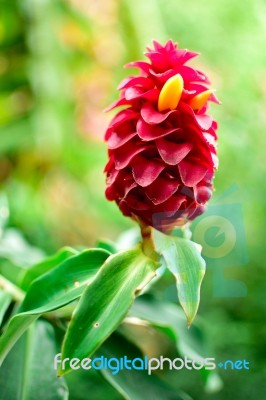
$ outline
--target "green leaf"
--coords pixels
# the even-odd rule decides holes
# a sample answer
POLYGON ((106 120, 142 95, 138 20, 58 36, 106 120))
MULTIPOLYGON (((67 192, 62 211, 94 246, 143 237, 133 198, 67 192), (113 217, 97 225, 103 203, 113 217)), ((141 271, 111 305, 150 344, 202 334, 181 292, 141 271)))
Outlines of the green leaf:
POLYGON ((56 372, 53 368, 53 364, 54 356, 57 352, 54 329, 48 322, 40 320, 35 323, 21 338, 9 354, 4 363, 0 369, 0 384, 1 390, 0 399, 39 400, 68 400, 68 390, 63 379, 57 379, 56 372))
POLYGON ((20 281, 20 285, 23 290, 27 290, 31 283, 37 278, 50 270, 54 268, 70 257, 74 255, 78 254, 78 252, 71 248, 65 247, 60 250, 54 255, 46 258, 42 261, 36 264, 28 270, 23 271, 23 275, 20 281))
MULTIPOLYGON (((192 399, 187 395, 177 391, 165 382, 160 379, 155 375, 148 375, 147 370, 121 369, 117 374, 113 374, 110 369, 101 369, 101 372, 105 378, 109 381, 126 400, 145 400, 149 399, 156 400, 187 400, 192 399)), ((143 355, 137 347, 119 335, 112 335, 101 347, 97 355, 98 357, 103 356, 109 359, 113 358, 122 359, 126 356, 130 361, 136 358, 143 359, 143 355)), ((136 363, 139 367, 140 362, 136 363)))
POLYGON ((25 271, 23 267, 15 265, 7 259, 1 259, 1 256, 0 259, 0 274, 13 283, 13 284, 18 285, 19 277, 21 273, 25 271))
POLYGON ((33 322, 42 314, 46 313, 64 306, 79 297, 88 283, 94 276, 99 268, 110 255, 107 251, 99 249, 90 249, 69 258, 56 268, 48 272, 33 282, 24 300, 19 309, 19 313, 13 316, 3 334, 0 338, 0 366, 7 354, 14 344, 29 326, 33 322))
POLYGON ((190 326, 196 315, 198 309, 200 298, 200 288, 205 272, 205 262, 200 253, 200 246, 189 240, 165 235, 160 232, 154 230, 154 239, 156 250, 164 259, 168 268, 176 278, 179 301, 186 315, 188 325, 190 326))
POLYGON ((106 240, 99 240, 96 245, 97 248, 101 248, 106 250, 110 252, 111 254, 115 254, 118 250, 115 245, 112 241, 108 240, 104 239, 106 240))
POLYGON ((148 296, 143 296, 135 301, 130 312, 130 316, 138 318, 145 321, 150 325, 163 331, 168 335, 170 339, 174 340, 178 351, 182 356, 186 356, 192 359, 197 359, 211 356, 210 354, 206 339, 204 329, 198 319, 189 329, 187 328, 186 319, 180 307, 174 304, 168 302, 158 301, 148 296))
MULTIPOLYGON (((197 319, 189 329, 187 328, 186 319, 180 307, 175 304, 167 302, 158 301, 149 296, 140 296, 134 303, 130 311, 130 316, 136 318, 136 317, 147 324, 165 333, 169 338, 171 340, 175 342, 177 350, 182 357, 187 357, 191 359, 199 359, 214 356, 214 351, 208 338, 206 330, 202 320, 197 319)), ((221 389, 222 385, 221 379, 216 370, 207 370, 204 369, 199 371, 201 374, 205 383, 205 390, 212 391, 217 391, 221 389)), ((122 330, 121 329, 122 334, 126 334, 128 332, 122 330)))
POLYGON ((70 374, 67 374, 65 377, 69 391, 69 396, 70 400, 106 400, 104 399, 113 400, 125 400, 122 396, 118 394, 117 390, 111 385, 99 371, 92 369, 88 371, 82 370, 84 369, 79 369, 70 374))
MULTIPOLYGON (((116 328, 126 315, 135 297, 142 288, 155 276, 155 271, 158 265, 153 260, 145 256, 142 251, 140 244, 133 249, 121 252, 111 256, 102 267, 95 278, 83 294, 77 307, 75 310, 63 343, 62 358, 70 357, 71 358, 76 357, 80 358, 89 357, 99 346, 116 328)), ((71 370, 67 364, 65 371, 60 369, 59 374, 63 375, 71 370)))
POLYGON ((5 314, 12 300, 12 298, 11 294, 1 289, 0 290, 0 328, 5 314))
POLYGON ((24 312, 30 311, 34 309, 40 313, 53 310, 67 304, 80 296, 84 289, 84 286, 88 284, 91 278, 92 280, 100 267, 110 255, 110 253, 102 249, 90 249, 71 257, 64 261, 57 267, 43 275, 32 283, 22 304, 19 311, 24 312))

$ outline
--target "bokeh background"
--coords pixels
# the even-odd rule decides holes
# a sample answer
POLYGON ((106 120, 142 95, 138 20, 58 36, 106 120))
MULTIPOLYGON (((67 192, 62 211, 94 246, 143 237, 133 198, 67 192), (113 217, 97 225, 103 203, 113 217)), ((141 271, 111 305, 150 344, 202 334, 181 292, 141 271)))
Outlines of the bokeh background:
POLYGON ((154 39, 165 42, 170 37, 182 47, 198 51, 203 55, 195 61, 197 66, 209 74, 223 106, 212 106, 211 113, 219 122, 219 149, 220 165, 215 181, 216 193, 209 206, 235 204, 242 210, 236 226, 236 233, 241 236, 238 259, 215 267, 209 265, 202 290, 202 298, 199 313, 205 321, 209 337, 217 359, 245 359, 250 362, 250 371, 220 371, 225 386, 219 393, 206 394, 197 376, 188 373, 176 378, 176 384, 196 399, 262 399, 266 395, 265 298, 265 233, 266 189, 265 185, 266 65, 266 1, 260 0, 228 1, 189 0, 185 2, 174 0, 100 0, 94 1, 68 0, 2 0, 0 4, 0 188, 3 202, 7 199, 10 211, 9 226, 14 228, 32 245, 49 254, 66 245, 92 246, 101 238, 116 239, 121 232, 132 227, 133 223, 121 216, 115 205, 106 201, 104 194, 105 185, 103 171, 107 158, 103 135, 110 116, 101 112, 117 95, 116 86, 127 73, 121 65, 143 57, 144 48, 154 39), (219 267, 225 279, 243 282, 244 291, 233 285, 230 291, 217 292, 217 274, 214 270, 219 267))

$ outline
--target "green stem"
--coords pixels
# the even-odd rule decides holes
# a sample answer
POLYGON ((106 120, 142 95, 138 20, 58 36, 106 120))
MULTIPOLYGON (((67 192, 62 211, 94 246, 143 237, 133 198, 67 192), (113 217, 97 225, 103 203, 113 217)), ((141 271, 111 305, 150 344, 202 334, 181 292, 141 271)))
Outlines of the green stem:
POLYGON ((142 247, 143 251, 146 256, 151 258, 156 261, 159 261, 159 256, 157 252, 156 251, 155 245, 153 237, 153 229, 151 226, 145 225, 140 223, 141 232, 142 240, 142 247))
POLYGON ((7 293, 11 294, 12 298, 16 301, 18 302, 22 302, 25 296, 25 293, 19 288, 10 281, 4 277, 5 276, 0 275, 0 288, 4 289, 7 293))

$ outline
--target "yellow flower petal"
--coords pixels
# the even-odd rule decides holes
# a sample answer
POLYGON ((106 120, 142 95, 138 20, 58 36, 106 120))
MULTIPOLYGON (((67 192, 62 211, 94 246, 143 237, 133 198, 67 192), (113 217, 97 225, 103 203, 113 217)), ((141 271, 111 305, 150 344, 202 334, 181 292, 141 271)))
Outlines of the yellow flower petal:
POLYGON ((191 99, 190 103, 189 103, 193 110, 199 110, 204 107, 212 93, 216 91, 212 89, 210 89, 198 94, 191 99))
POLYGON ((169 109, 173 110, 176 109, 181 97, 184 85, 182 76, 178 74, 168 79, 161 90, 158 101, 158 108, 160 112, 169 109))

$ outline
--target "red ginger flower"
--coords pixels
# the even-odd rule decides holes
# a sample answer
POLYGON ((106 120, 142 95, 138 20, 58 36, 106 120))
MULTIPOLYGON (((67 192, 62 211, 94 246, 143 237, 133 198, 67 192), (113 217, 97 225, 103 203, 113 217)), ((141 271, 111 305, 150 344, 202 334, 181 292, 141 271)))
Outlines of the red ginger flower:
POLYGON ((163 46, 154 40, 154 49, 149 48, 145 54, 151 62, 139 61, 129 63, 126 67, 140 69, 140 75, 130 76, 122 81, 118 88, 121 92, 120 99, 110 106, 108 110, 121 106, 127 107, 118 112, 110 123, 105 136, 108 146, 109 161, 106 166, 107 182, 106 196, 108 200, 115 200, 123 214, 162 231, 166 231, 196 217, 204 212, 206 204, 212 193, 214 172, 219 162, 216 155, 217 123, 207 113, 208 101, 219 103, 213 92, 205 86, 210 83, 206 75, 199 71, 184 64, 199 54, 178 47, 171 39, 163 46))

